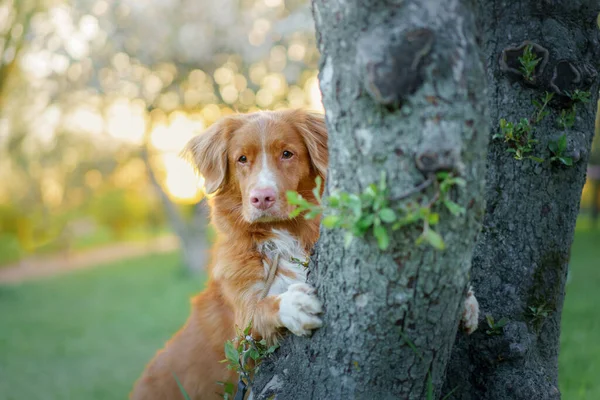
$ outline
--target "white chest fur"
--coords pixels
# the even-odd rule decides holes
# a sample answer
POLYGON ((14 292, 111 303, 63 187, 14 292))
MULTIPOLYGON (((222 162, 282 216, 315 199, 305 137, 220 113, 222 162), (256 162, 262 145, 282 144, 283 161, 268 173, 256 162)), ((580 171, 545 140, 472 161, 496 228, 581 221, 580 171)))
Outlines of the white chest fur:
POLYGON ((285 292, 291 284, 298 283, 305 283, 307 276, 307 270, 301 263, 308 261, 309 256, 304 250, 298 240, 285 230, 280 230, 274 229, 273 232, 275 236, 271 239, 258 245, 258 250, 264 254, 268 259, 263 261, 265 276, 265 280, 269 273, 270 263, 279 254, 279 261, 276 275, 267 295, 278 295, 285 292))

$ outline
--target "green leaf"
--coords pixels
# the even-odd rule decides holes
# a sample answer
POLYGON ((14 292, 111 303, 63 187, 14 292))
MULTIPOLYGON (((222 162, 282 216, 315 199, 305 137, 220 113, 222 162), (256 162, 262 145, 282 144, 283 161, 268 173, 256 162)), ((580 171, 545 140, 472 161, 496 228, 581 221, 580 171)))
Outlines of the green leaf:
POLYGON ((386 250, 388 248, 389 244, 389 236, 387 231, 383 226, 379 225, 374 227, 373 232, 377 240, 379 248, 382 250, 386 250))
POLYGON ((239 362, 239 354, 237 350, 235 348, 232 341, 226 341, 225 344, 225 353, 227 360, 229 360, 232 364, 237 365, 239 362))
POLYGON ((225 394, 234 395, 235 387, 232 383, 228 382, 218 381, 216 383, 224 387, 224 389, 223 389, 225 394))
POLYGON ((362 233, 366 232, 374 222, 375 220, 375 214, 369 214, 361 217, 356 223, 356 228, 362 233))
POLYGON ((303 198, 299 194, 299 193, 295 191, 287 191, 286 194, 286 196, 288 203, 293 205, 298 204, 299 199, 303 198))
POLYGON ((178 386, 180 391, 184 397, 185 400, 191 400, 190 396, 188 395, 183 386, 179 380, 175 373, 172 373, 175 380, 178 386))
POLYGON ((431 213, 428 218, 428 221, 430 225, 437 225, 439 222, 439 214, 437 213, 431 213))
POLYGON ((349 248, 354 238, 352 232, 346 232, 344 236, 344 246, 345 248, 349 248))
POLYGON ((250 349, 248 352, 249 357, 253 359, 255 361, 262 357, 260 357, 260 355, 256 349, 250 349))
POLYGON ((571 157, 559 157, 559 159, 564 165, 571 166, 573 165, 573 161, 571 157))
POLYGON ((290 212, 289 216, 290 218, 294 218, 301 214, 302 210, 303 212, 302 208, 298 207, 295 208, 295 209, 290 212))
POLYGON ((365 190, 364 189, 363 195, 371 199, 375 198, 377 194, 377 186, 374 184, 369 184, 365 190))
POLYGON ((554 154, 557 154, 559 150, 558 151, 558 146, 557 142, 551 141, 548 145, 549 150, 554 154))
POLYGON ((347 203, 355 215, 359 215, 361 214, 362 202, 359 196, 355 194, 349 194, 347 203))
POLYGON ((326 217, 322 220, 323 227, 324 226, 329 229, 332 229, 338 226, 338 224, 341 219, 341 217, 337 215, 330 215, 326 217))
POLYGON ((395 221, 397 218, 396 214, 392 209, 388 208, 383 208, 379 213, 379 218, 380 216, 381 220, 387 223, 391 223, 395 221))
POLYGON ((466 180, 462 178, 458 177, 454 178, 453 179, 453 184, 454 184, 461 187, 465 187, 466 185, 466 180))
POLYGON ((419 220, 420 219, 418 215, 413 213, 410 213, 401 218, 393 225, 392 226, 392 230, 397 230, 404 226, 409 225, 419 220))
POLYGON ((502 328, 509 322, 507 318, 505 317, 504 317, 500 319, 495 325, 496 328, 502 328))
POLYGON ((457 217, 462 215, 466 212, 465 208, 454 202, 450 200, 444 200, 444 204, 446 208, 450 211, 450 213, 457 217))
POLYGON ((312 192, 315 198, 320 202, 320 193, 322 182, 322 178, 319 176, 317 176, 315 180, 316 186, 314 187, 312 192))
POLYGON ((444 181, 450 178, 451 176, 450 172, 442 171, 436 173, 436 177, 438 181, 444 181))
POLYGON ((304 218, 307 220, 313 219, 317 217, 321 214, 322 210, 320 207, 315 207, 306 214, 305 214, 304 218))
POLYGON ((336 193, 329 195, 327 198, 327 202, 330 207, 335 208, 339 207, 340 201, 338 193, 336 193))
POLYGON ((241 365, 245 367, 246 367, 248 363, 248 359, 251 358, 251 352, 254 350, 249 349, 249 350, 240 352, 242 356, 241 359, 241 365))
POLYGON ((445 248, 445 244, 442 237, 438 233, 431 229, 427 229, 427 230, 423 232, 423 238, 433 247, 438 250, 444 250, 445 248))
POLYGON ((432 376, 430 370, 427 374, 427 390, 426 399, 429 400, 434 400, 434 392, 432 376))
POLYGON ((486 319, 489 327, 492 328, 494 327, 494 320, 493 316, 489 315, 486 315, 486 319))
POLYGON ((561 153, 565 151, 567 147, 567 139, 566 134, 563 134, 558 140, 557 144, 559 152, 561 153))
POLYGON ((530 159, 539 163, 543 163, 544 161, 544 159, 538 157, 532 156, 527 157, 530 158, 530 159))

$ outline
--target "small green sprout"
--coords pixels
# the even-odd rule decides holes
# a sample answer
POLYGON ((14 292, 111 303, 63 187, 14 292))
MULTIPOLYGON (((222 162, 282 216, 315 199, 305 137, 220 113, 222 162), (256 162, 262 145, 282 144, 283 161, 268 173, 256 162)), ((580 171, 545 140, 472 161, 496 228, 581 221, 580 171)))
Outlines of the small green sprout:
POLYGON ((488 324, 489 329, 484 332, 488 335, 493 336, 501 335, 503 331, 504 326, 508 323, 508 319, 503 317, 497 322, 495 322, 493 317, 490 315, 486 315, 486 319, 488 324))
POLYGON ((577 89, 572 93, 567 93, 567 96, 571 98, 574 102, 587 103, 589 102, 591 97, 591 93, 588 91, 582 91, 578 89, 577 89))
POLYGON ((524 77, 526 81, 533 82, 535 69, 541 60, 541 58, 537 58, 533 52, 533 46, 528 44, 525 48, 522 56, 518 58, 521 65, 520 70, 524 77))
POLYGON ((564 130, 569 129, 573 127, 575 123, 577 109, 577 105, 580 103, 584 104, 589 102, 592 94, 588 91, 582 91, 577 89, 571 93, 567 92, 566 95, 572 100, 572 104, 569 108, 561 110, 560 114, 557 121, 558 127, 564 130))
POLYGON ((556 141, 551 141, 548 146, 549 149, 553 156, 550 159, 551 162, 559 162, 567 166, 572 166, 573 162, 572 158, 564 154, 567 148, 567 138, 565 133, 556 141))
POLYGON ((537 162, 543 162, 543 159, 527 154, 533 152, 533 147, 538 141, 534 139, 531 139, 532 127, 528 118, 522 118, 516 126, 512 122, 508 122, 503 117, 500 121, 500 133, 494 134, 493 139, 503 138, 509 146, 506 152, 513 153, 516 160, 531 159, 537 162))
POLYGON ((235 395, 235 386, 234 384, 230 382, 226 382, 218 381, 217 383, 218 385, 223 386, 223 399, 226 400, 233 400, 235 395))
POLYGON ((539 101, 535 99, 532 100, 532 103, 537 110, 537 113, 534 115, 533 120, 535 124, 540 123, 549 113, 547 106, 554 96, 555 93, 545 92, 544 97, 539 101))
POLYGON ((290 260, 291 262, 299 265, 305 268, 308 268, 309 264, 309 260, 308 259, 304 260, 301 260, 297 258, 293 257, 290 260))
MULTIPOLYGON (((441 173, 425 182, 430 184, 435 181, 436 190, 430 201, 424 202, 407 201, 394 208, 390 202, 390 197, 385 174, 382 173, 379 182, 371 184, 360 194, 352 194, 344 192, 335 191, 324 200, 318 198, 319 204, 309 202, 296 192, 287 192, 288 203, 297 206, 289 216, 293 218, 305 213, 303 218, 310 219, 326 213, 322 221, 323 226, 329 229, 341 228, 346 231, 344 238, 345 246, 349 246, 355 237, 361 238, 371 231, 380 249, 385 250, 389 247, 390 241, 389 232, 420 222, 422 226, 422 233, 416 242, 420 244, 424 242, 439 250, 443 250, 445 246, 443 239, 433 228, 439 221, 439 214, 431 209, 436 204, 444 205, 454 216, 459 216, 466 212, 464 208, 450 199, 450 189, 455 186, 465 186, 465 181, 448 173, 441 173)), ((418 194, 419 190, 409 193, 409 195, 418 194)), ((316 190, 321 188, 318 180, 316 190)))
POLYGON ((574 126, 576 114, 576 108, 574 104, 573 106, 567 109, 562 109, 557 122, 559 128, 564 130, 572 128, 574 126))
MULTIPOLYGON (((224 347, 226 359, 222 360, 221 363, 228 363, 227 368, 236 371, 240 376, 240 378, 249 389, 253 383, 253 373, 257 371, 260 364, 263 359, 274 352, 279 347, 278 345, 268 346, 265 338, 259 341, 255 340, 251 334, 252 325, 251 323, 242 331, 238 331, 236 338, 225 342, 225 347, 224 347)), ((225 392, 225 396, 229 396, 233 391, 233 385, 226 383, 218 382, 224 386, 225 392)))
POLYGON ((321 205, 322 201, 320 194, 322 183, 322 179, 318 176, 315 181, 316 185, 312 192, 317 202, 317 204, 312 203, 302 197, 298 192, 292 191, 288 191, 286 194, 288 203, 291 205, 295 205, 296 207, 290 214, 290 218, 294 218, 305 212, 304 219, 314 219, 323 213, 323 206, 321 205))
POLYGON ((546 307, 546 303, 542 303, 541 305, 537 306, 529 306, 527 312, 527 313, 530 318, 532 325, 539 328, 545 319, 551 315, 552 310, 546 307))

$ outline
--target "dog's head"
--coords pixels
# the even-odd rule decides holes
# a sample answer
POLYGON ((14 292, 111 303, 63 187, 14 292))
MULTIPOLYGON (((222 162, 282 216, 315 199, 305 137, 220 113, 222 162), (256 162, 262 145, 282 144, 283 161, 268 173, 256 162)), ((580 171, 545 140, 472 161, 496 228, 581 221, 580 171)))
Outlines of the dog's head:
POLYGON ((228 203, 232 213, 241 213, 242 218, 249 223, 280 221, 287 219, 291 209, 286 200, 286 191, 297 191, 310 201, 317 176, 326 177, 328 157, 327 152, 327 134, 323 116, 300 110, 287 110, 251 113, 226 117, 213 125, 204 133, 191 140, 184 151, 189 157, 205 180, 205 193, 216 193, 215 202, 228 203))

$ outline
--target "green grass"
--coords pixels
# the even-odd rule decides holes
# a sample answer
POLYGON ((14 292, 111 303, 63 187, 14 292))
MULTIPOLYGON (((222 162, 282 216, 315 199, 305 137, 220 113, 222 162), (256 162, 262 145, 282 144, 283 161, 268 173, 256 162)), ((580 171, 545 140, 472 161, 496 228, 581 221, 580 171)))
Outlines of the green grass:
MULTIPOLYGON (((158 348, 183 324, 189 313, 189 298, 202 287, 201 278, 191 278, 183 273, 178 255, 156 255, 16 286, 0 286, 0 399, 88 400, 125 399, 144 366, 158 348)), ((565 400, 600 399, 600 310, 597 305, 600 300, 600 230, 592 231, 583 220, 578 226, 572 253, 571 270, 563 316, 560 361, 560 386, 565 400)))
POLYGON ((583 219, 579 221, 571 254, 570 273, 562 319, 561 347, 559 361, 559 376, 562 398, 566 400, 591 400, 600 399, 600 309, 598 305, 600 301, 600 229, 592 230, 588 220, 583 219))
POLYGON ((202 288, 201 278, 188 277, 182 271, 179 256, 171 254, 151 256, 17 286, 0 286, 0 399, 88 400, 103 399, 125 399, 144 366, 158 348, 182 325, 189 314, 189 298, 202 288))

